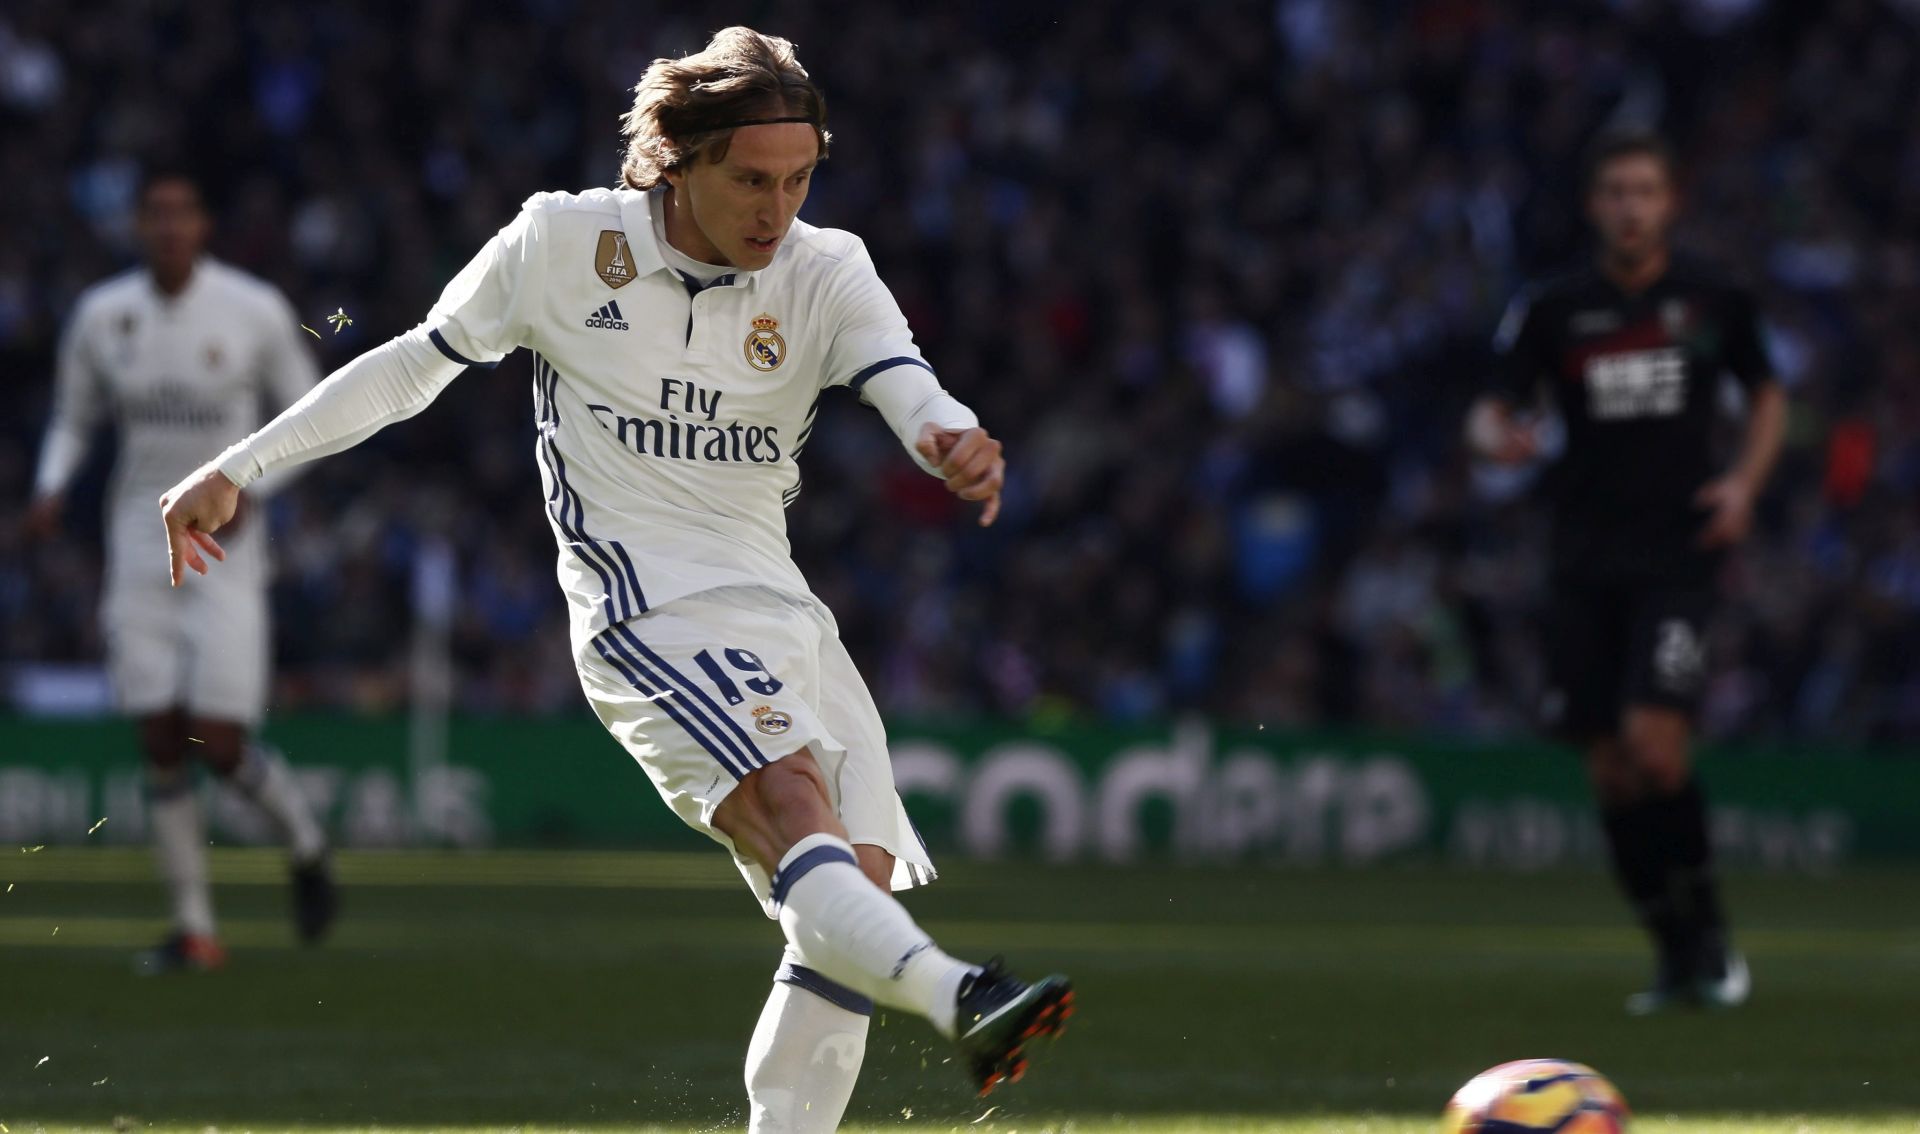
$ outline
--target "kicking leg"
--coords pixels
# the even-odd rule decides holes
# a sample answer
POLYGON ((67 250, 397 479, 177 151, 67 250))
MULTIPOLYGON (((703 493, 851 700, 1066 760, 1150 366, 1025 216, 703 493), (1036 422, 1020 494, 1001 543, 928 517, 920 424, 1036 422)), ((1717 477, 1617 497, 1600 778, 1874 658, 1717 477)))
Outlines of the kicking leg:
MULTIPOLYGON (((830 1134, 841 1122, 861 1067, 873 1002, 807 966, 797 952, 788 948, 747 1052, 746 1076, 749 1100, 749 1134, 830 1134)), ((862 844, 854 847, 862 873, 877 886, 885 886, 892 875, 893 857, 880 847, 862 844)))
POLYGON ((337 914, 337 896, 327 858, 327 841, 287 765, 276 753, 250 742, 247 727, 236 722, 194 717, 190 723, 191 733, 199 742, 190 746, 224 782, 264 812, 275 824, 290 848, 296 929, 302 941, 311 943, 323 937, 337 914))
POLYGON ((218 944, 207 864, 205 824, 186 751, 189 741, 185 713, 176 708, 139 717, 137 727, 146 770, 149 823, 157 868, 169 891, 173 927, 165 943, 140 955, 139 966, 144 972, 218 968, 225 955, 218 944))
POLYGON ((824 776, 811 754, 803 750, 746 775, 716 810, 712 825, 770 873, 780 924, 794 950, 814 970, 866 997, 926 1017, 942 1034, 957 1040, 982 1093, 1024 1071, 1023 1045, 1031 1036, 1057 1034, 1071 1010, 1071 993, 1065 978, 1051 977, 1028 987, 991 964, 983 971, 945 954, 892 896, 865 875, 830 802, 824 776))
POLYGON ((926 1017, 944 1034, 952 1035, 955 994, 973 968, 941 952, 893 896, 863 874, 846 832, 832 810, 823 773, 810 753, 802 751, 746 775, 716 811, 713 825, 770 873, 783 930, 796 951, 829 977, 872 999, 926 1017))

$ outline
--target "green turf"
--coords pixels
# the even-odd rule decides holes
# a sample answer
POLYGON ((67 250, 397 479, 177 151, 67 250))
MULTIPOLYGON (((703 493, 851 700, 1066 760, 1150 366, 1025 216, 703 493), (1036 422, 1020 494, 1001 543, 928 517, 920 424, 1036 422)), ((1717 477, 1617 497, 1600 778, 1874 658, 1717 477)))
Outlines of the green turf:
MULTIPOLYGON (((1481 1068, 1512 1058, 1550 1056, 1587 1060, 1616 1078, 1649 1130, 1920 1131, 1920 874, 1732 879, 1729 892, 1757 978, 1756 1002, 1740 1013, 1628 1021, 1618 1003, 1646 972, 1641 944, 1600 876, 1471 875, 1416 869, 1364 873, 960 867, 908 903, 949 949, 971 957, 1002 950, 1024 971, 1067 970, 1083 992, 1073 1030, 985 1119, 928 1027, 893 1013, 877 1019, 850 1123, 986 1131, 1424 1131, 1452 1089, 1481 1068)), ((232 967, 211 977, 144 980, 131 975, 129 951, 159 934, 160 895, 137 851, 54 850, 1 856, 0 949, 0 1121, 19 1131, 109 1128, 118 1115, 145 1129, 629 1129, 712 1130, 738 1125, 740 1060, 780 944, 719 855, 345 855, 349 917, 327 949, 293 949, 277 862, 260 852, 220 853, 215 870, 232 967)))

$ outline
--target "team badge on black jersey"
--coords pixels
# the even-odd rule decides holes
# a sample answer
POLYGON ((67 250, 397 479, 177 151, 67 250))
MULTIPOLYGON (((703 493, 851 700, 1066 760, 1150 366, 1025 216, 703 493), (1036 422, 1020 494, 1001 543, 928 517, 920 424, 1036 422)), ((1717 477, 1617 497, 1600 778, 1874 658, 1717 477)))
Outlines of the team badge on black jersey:
POLYGON ((1669 337, 1680 337, 1688 328, 1691 320, 1689 306, 1685 300, 1675 297, 1666 300, 1661 304, 1659 312, 1661 322, 1669 337))
POLYGON ((635 272, 626 234, 619 230, 602 230, 599 236, 595 257, 595 271, 609 287, 618 288, 635 279, 635 272))
POLYGON ((753 329, 745 339, 744 348, 747 361, 758 370, 770 372, 778 368, 786 358, 786 344, 783 337, 778 333, 779 321, 770 315, 763 313, 752 320, 753 329))

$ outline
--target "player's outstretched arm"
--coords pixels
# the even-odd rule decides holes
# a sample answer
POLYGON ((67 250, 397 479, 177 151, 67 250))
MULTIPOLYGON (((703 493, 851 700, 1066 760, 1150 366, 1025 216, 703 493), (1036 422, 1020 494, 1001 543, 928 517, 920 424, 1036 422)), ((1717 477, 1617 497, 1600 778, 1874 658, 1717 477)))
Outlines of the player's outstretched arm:
MULTIPOLYGON (((322 374, 316 364, 309 333, 302 329, 292 305, 276 294, 262 328, 269 344, 259 368, 264 398, 272 413, 277 414, 296 404, 321 382, 322 374)), ((248 503, 266 499, 286 488, 312 467, 308 462, 282 466, 246 487, 240 519, 244 521, 248 503)))
POLYGON ((160 502, 167 533, 171 580, 178 586, 187 568, 207 573, 202 551, 218 560, 226 556, 210 534, 231 521, 240 505, 240 491, 273 468, 285 467, 349 448, 387 425, 420 412, 464 367, 435 349, 426 330, 417 328, 352 360, 258 431, 234 445, 168 491, 160 502))
POLYGON ((526 340, 523 297, 538 293, 545 266, 539 254, 538 225, 531 208, 524 208, 445 288, 423 324, 357 357, 305 393, 260 430, 232 446, 162 497, 174 584, 183 578, 182 564, 204 574, 206 565, 199 552, 225 558, 210 533, 233 518, 239 493, 267 473, 352 447, 386 426, 419 413, 468 365, 492 366, 526 340))
POLYGON ((239 505, 241 489, 214 466, 206 466, 193 473, 162 495, 159 501, 168 542, 169 572, 172 586, 179 586, 187 567, 204 576, 209 568, 201 552, 217 560, 225 560, 225 551, 211 534, 231 520, 239 505))

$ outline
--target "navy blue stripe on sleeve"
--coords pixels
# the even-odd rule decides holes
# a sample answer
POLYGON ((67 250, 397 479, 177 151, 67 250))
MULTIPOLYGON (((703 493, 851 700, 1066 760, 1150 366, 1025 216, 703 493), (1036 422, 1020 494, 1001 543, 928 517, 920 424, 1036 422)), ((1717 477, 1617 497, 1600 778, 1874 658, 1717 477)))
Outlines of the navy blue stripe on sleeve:
POLYGON ((450 360, 466 366, 487 369, 494 369, 499 365, 499 361, 489 362, 479 362, 466 358, 453 349, 437 328, 429 331, 429 338, 439 351, 450 360))
POLYGON ((877 374, 896 367, 906 365, 917 366, 932 373, 932 367, 923 360, 907 356, 899 356, 876 362, 859 370, 848 381, 848 386, 857 392, 865 383, 877 374))

